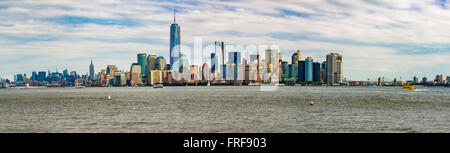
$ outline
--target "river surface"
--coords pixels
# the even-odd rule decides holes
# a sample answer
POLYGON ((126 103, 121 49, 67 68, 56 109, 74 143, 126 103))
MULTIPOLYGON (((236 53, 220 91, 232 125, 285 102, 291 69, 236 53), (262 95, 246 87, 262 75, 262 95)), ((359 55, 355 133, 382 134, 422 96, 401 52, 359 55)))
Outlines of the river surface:
POLYGON ((293 132, 297 133, 310 132, 437 132, 450 133, 450 88, 420 87, 415 91, 402 90, 401 87, 306 87, 280 86, 276 91, 261 91, 260 87, 244 86, 215 86, 213 87, 166 87, 157 89, 149 87, 97 88, 53 88, 31 89, 0 89, 0 132, 45 132, 77 132, 115 132, 143 132, 147 133, 168 132, 215 132, 253 132, 293 132), (314 101, 314 105, 309 105, 310 101, 314 101))

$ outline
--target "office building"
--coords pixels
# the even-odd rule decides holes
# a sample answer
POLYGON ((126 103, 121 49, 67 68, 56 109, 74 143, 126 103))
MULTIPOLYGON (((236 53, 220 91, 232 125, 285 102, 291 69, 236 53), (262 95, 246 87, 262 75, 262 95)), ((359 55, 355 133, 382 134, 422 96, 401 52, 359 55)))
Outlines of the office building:
POLYGON ((313 59, 311 57, 307 57, 305 60, 305 81, 307 82, 311 82, 313 79, 313 59))
POLYGON ((175 70, 179 71, 182 63, 181 62, 180 60, 182 56, 181 54, 180 39, 181 41, 180 32, 180 27, 176 22, 175 13, 175 9, 174 11, 174 22, 171 24, 170 29, 170 64, 173 70, 175 70))
POLYGON ((95 80, 94 67, 92 60, 91 58, 91 62, 89 68, 89 81, 91 81, 91 82, 95 80))
POLYGON ((342 55, 340 55, 337 53, 331 53, 326 56, 327 66, 327 82, 330 83, 338 83, 342 82, 342 55))
POLYGON ((320 66, 322 65, 318 62, 313 62, 313 68, 312 72, 313 74, 312 81, 315 82, 321 82, 321 74, 322 72, 320 66))

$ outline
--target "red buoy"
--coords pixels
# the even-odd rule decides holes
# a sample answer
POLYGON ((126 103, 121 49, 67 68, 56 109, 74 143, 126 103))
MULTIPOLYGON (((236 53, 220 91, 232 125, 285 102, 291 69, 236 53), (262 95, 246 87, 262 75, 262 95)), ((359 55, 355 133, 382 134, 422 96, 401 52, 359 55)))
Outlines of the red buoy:
POLYGON ((312 101, 311 100, 310 105, 314 105, 314 102, 312 101))

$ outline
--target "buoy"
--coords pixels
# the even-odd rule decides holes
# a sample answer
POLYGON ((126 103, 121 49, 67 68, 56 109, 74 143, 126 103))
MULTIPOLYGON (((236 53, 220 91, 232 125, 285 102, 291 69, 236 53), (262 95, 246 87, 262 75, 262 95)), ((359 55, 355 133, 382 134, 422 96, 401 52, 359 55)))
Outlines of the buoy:
POLYGON ((111 96, 108 96, 108 100, 111 100, 111 96))
POLYGON ((314 102, 312 101, 311 100, 310 105, 314 105, 314 102))

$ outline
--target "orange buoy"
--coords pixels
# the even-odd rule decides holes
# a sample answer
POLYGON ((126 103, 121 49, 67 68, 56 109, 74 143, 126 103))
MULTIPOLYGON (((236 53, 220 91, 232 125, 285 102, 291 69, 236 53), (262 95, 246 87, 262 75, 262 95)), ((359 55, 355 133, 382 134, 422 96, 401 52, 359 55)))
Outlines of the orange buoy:
POLYGON ((311 100, 310 105, 314 105, 314 102, 312 101, 311 100))

